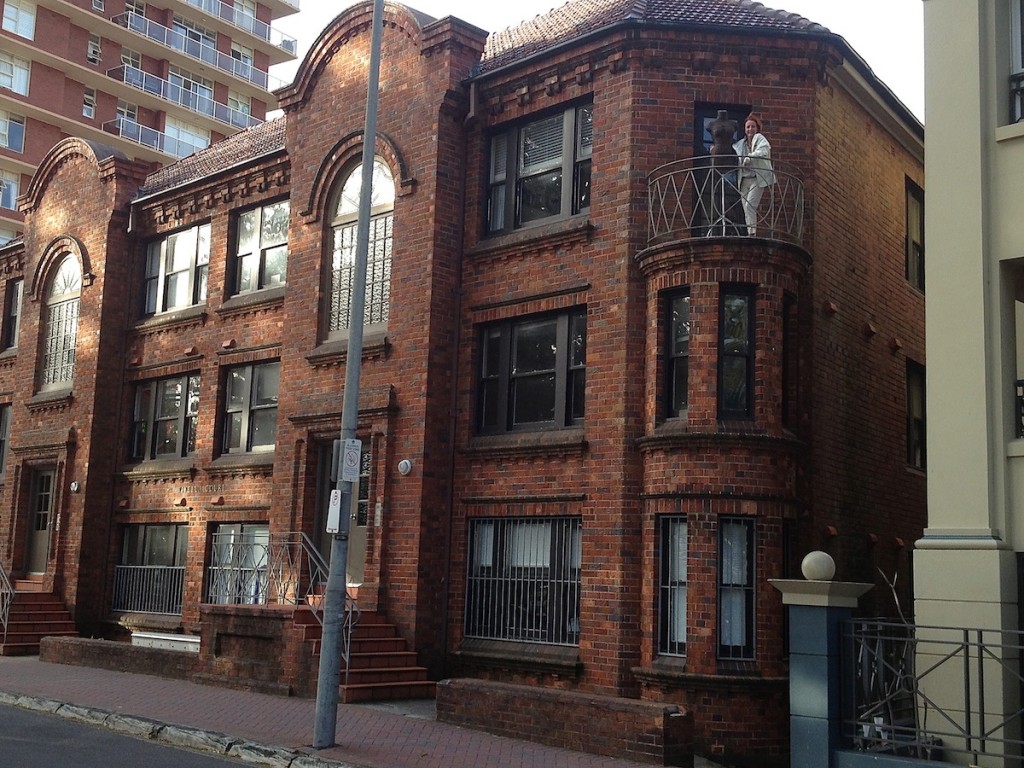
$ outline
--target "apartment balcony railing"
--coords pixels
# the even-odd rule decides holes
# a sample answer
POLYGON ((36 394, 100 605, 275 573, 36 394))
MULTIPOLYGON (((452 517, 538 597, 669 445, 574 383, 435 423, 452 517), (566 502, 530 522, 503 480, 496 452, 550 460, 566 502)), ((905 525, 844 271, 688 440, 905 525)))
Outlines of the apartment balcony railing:
POLYGON ((185 0, 188 4, 222 20, 269 43, 293 56, 297 54, 297 41, 293 38, 289 37, 262 21, 236 7, 217 0, 185 0))
MULTIPOLYGON (((713 237, 745 237, 748 232, 737 186, 735 164, 723 164, 723 156, 699 156, 663 165, 648 175, 649 229, 649 246, 679 240, 713 237)), ((776 182, 766 187, 757 210, 757 236, 802 245, 804 221, 804 185, 792 167, 773 160, 776 182)))
POLYGON ((181 611, 185 570, 183 566, 142 566, 120 565, 115 567, 112 609, 116 611, 141 612, 159 614, 180 615, 181 611))
POLYGON ((129 65, 122 65, 107 72, 108 76, 137 89, 159 97, 197 113, 210 117, 220 122, 235 128, 244 129, 260 124, 262 121, 241 110, 235 109, 203 95, 129 65))
POLYGON ((849 746, 858 751, 955 762, 954 755, 966 756, 972 764, 1022 765, 1024 711, 1021 707, 1023 634, 1019 632, 912 625, 895 622, 853 620, 844 626, 844 734, 849 746))
POLYGON ((0 635, 0 643, 6 642, 6 637, 11 605, 13 601, 14 591, 12 584, 2 564, 0 564, 0 629, 2 629, 2 635, 0 635))
POLYGON ((125 28, 144 36, 165 46, 241 79, 267 91, 274 90, 283 86, 285 82, 269 74, 178 31, 166 27, 133 12, 126 12, 113 17, 111 21, 125 28))
POLYGON ((148 127, 140 125, 136 122, 118 117, 101 125, 104 130, 132 142, 173 156, 179 159, 203 148, 148 127))

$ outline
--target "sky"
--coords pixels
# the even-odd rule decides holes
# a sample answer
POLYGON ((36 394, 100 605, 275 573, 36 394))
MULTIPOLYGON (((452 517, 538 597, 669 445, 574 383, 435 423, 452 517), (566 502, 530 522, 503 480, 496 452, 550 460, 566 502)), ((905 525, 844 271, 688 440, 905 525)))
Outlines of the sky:
MULTIPOLYGON (((923 0, 763 0, 763 5, 796 13, 822 25, 845 39, 869 65, 875 73, 920 120, 924 118, 923 53, 923 0)), ((405 0, 405 4, 436 18, 455 16, 490 32, 502 30, 564 4, 564 0, 517 0, 510 2, 487 0, 405 0)), ((351 3, 344 0, 300 0, 300 13, 277 20, 273 26, 297 39, 300 60, 326 25, 351 3)), ((272 68, 271 73, 289 83, 298 65, 298 61, 272 68)))

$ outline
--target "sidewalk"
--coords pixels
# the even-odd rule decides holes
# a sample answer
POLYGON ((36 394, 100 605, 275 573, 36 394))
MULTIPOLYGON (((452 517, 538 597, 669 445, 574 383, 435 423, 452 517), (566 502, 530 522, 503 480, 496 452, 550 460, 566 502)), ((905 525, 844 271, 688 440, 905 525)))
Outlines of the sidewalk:
MULTIPOLYGON (((557 768, 650 768, 647 764, 569 751, 491 735, 434 721, 432 702, 367 706, 339 704, 336 746, 314 752, 311 747, 315 708, 314 700, 278 697, 143 675, 42 662, 35 657, 0 657, 0 702, 45 711, 171 744, 226 754, 256 764, 286 768, 557 768)), ((712 765, 698 759, 696 767, 712 765)))

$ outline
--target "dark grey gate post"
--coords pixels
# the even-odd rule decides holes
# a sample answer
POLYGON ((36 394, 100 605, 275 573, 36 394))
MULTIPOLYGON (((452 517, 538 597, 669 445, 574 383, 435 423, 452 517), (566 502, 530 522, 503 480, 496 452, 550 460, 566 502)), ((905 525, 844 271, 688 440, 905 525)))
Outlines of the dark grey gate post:
POLYGON ((813 551, 803 560, 802 569, 807 580, 769 580, 782 594, 789 616, 790 704, 790 747, 792 768, 831 768, 834 751, 839 747, 841 729, 840 656, 842 649, 841 627, 844 621, 850 618, 860 596, 874 585, 831 581, 836 566, 829 555, 813 551))

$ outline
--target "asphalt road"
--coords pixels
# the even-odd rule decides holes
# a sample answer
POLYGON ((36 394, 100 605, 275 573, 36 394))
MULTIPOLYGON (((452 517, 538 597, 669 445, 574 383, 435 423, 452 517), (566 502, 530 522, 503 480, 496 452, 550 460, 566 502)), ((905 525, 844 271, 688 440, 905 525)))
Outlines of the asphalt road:
POLYGON ((240 761, 173 747, 118 733, 103 727, 85 724, 62 717, 9 706, 0 705, 0 764, 5 768, 135 768, 236 768, 245 764, 240 761))

